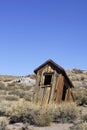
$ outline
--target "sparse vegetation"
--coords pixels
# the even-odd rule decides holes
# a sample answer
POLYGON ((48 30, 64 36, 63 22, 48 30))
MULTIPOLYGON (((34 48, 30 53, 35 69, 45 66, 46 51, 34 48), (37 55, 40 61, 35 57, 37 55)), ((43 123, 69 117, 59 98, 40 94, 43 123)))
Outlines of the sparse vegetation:
POLYGON ((12 107, 8 109, 7 114, 8 116, 9 114, 10 119, 10 123, 14 123, 21 122, 25 123, 27 122, 31 124, 42 126, 46 126, 50 124, 51 120, 51 116, 46 113, 45 114, 46 110, 43 114, 42 112, 42 108, 39 107, 41 106, 35 106, 37 105, 28 102, 24 100, 22 100, 12 105, 12 107))
POLYGON ((7 109, 11 106, 10 103, 4 100, 1 102, 0 103, 0 117, 3 116, 7 115, 6 114, 7 109))
POLYGON ((8 118, 4 117, 1 117, 0 120, 0 130, 5 130, 6 126, 10 123, 9 122, 8 118))
MULTIPOLYGON (((5 130, 6 125, 10 122, 11 123, 15 123, 22 122, 26 124, 31 124, 39 126, 46 126, 50 125, 51 122, 62 123, 73 123, 77 124, 70 130, 86 130, 87 128, 87 111, 85 112, 83 112, 84 108, 86 111, 87 107, 87 72, 78 70, 74 69, 76 70, 71 71, 67 71, 67 73, 75 86, 75 87, 73 90, 73 94, 75 99, 75 103, 63 104, 65 103, 58 105, 47 105, 47 107, 44 107, 38 106, 32 103, 32 96, 34 87, 34 83, 32 86, 29 81, 29 84, 21 83, 21 81, 19 82, 20 77, 8 76, 1 76, 0 79, 0 130, 5 130), (79 114, 79 110, 81 107, 81 111, 79 114), (5 115, 5 119, 4 117, 5 115), (1 118, 2 116, 2 120, 1 118)), ((34 75, 30 78, 35 79, 35 75, 34 75)), ((31 76, 29 75, 27 78, 31 76)))
POLYGON ((45 113, 42 113, 38 114, 38 115, 34 117, 34 121, 35 125, 40 126, 50 126, 50 124, 52 120, 52 118, 49 114, 45 113))
POLYGON ((82 120, 83 122, 87 122, 87 113, 84 114, 86 115, 82 115, 82 120))
POLYGON ((59 105, 54 106, 54 104, 52 107, 52 105, 48 107, 47 108, 47 113, 50 113, 52 117, 54 122, 59 122, 57 123, 61 122, 64 123, 68 122, 72 122, 70 123, 75 122, 73 121, 77 119, 79 115, 79 111, 78 108, 75 103, 64 103, 59 105))
POLYGON ((80 106, 87 105, 87 91, 85 90, 81 90, 83 91, 78 91, 74 92, 74 97, 77 104, 78 105, 80 106))
POLYGON ((87 130, 87 122, 85 122, 80 125, 80 130, 87 130))
POLYGON ((11 106, 12 107, 8 109, 7 114, 8 116, 9 114, 10 119, 10 123, 24 122, 28 122, 28 123, 41 126, 45 126, 50 125, 50 123, 51 121, 56 122, 60 122, 64 123, 68 122, 72 122, 78 118, 79 114, 78 107, 77 108, 76 104, 72 103, 57 105, 56 106, 52 105, 48 105, 47 107, 43 107, 37 106, 34 104, 28 102, 24 100, 17 102, 11 106))
POLYGON ((4 90, 5 89, 5 85, 1 80, 0 82, 0 90, 4 90))
POLYGON ((19 100, 19 97, 15 95, 6 95, 5 98, 6 100, 11 101, 15 101, 19 100))

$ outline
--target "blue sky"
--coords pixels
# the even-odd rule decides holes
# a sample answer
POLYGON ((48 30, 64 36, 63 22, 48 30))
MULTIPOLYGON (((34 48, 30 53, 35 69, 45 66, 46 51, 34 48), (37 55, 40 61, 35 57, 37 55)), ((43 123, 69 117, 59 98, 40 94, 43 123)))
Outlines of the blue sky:
POLYGON ((0 74, 15 75, 25 75, 33 73, 33 70, 45 61, 50 58, 60 65, 64 68, 67 69, 71 69, 75 67, 80 69, 87 70, 87 16, 87 0, 0 0, 0 74))

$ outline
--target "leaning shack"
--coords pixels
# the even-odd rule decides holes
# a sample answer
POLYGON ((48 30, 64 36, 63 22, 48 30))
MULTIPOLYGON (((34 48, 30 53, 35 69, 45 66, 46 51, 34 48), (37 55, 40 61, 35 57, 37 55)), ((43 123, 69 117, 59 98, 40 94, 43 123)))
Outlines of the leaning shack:
POLYGON ((60 103, 64 101, 65 102, 69 102, 73 100, 73 95, 71 89, 72 88, 74 87, 72 83, 66 73, 64 69, 53 61, 51 60, 47 60, 46 62, 41 65, 36 69, 34 71, 36 75, 37 79, 36 77, 36 86, 34 92, 34 103, 36 103, 42 105, 46 105, 50 103, 52 104, 56 104, 60 103))

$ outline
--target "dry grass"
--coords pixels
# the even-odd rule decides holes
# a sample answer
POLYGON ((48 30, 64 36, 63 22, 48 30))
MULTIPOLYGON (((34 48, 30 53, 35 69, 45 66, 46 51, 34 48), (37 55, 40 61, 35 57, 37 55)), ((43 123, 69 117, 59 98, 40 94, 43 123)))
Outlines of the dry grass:
POLYGON ((87 123, 84 122, 87 122, 87 114, 85 113, 84 115, 79 113, 79 108, 87 105, 87 94, 86 85, 85 87, 87 80, 87 74, 82 73, 78 73, 76 70, 76 76, 74 72, 72 74, 69 70, 69 77, 70 75, 73 82, 75 85, 74 92, 73 90, 76 103, 72 103, 56 105, 47 105, 47 107, 44 107, 38 106, 28 101, 32 101, 32 97, 33 91, 34 86, 29 86, 24 84, 20 84, 14 81, 15 82, 10 82, 18 77, 10 77, 12 76, 6 77, 0 77, 0 116, 5 116, 10 118, 10 123, 22 122, 25 123, 25 122, 36 125, 41 126, 45 126, 50 125, 51 122, 64 123, 70 123, 77 122, 78 118, 80 119, 80 124, 82 124, 82 126, 79 125, 79 130, 81 126, 82 130, 86 130, 87 123))
POLYGON ((0 130, 5 130, 6 126, 10 123, 9 122, 8 118, 4 117, 1 117, 0 120, 0 130))
POLYGON ((85 122, 80 125, 80 130, 87 130, 87 122, 85 122))
POLYGON ((60 122, 64 123, 69 122, 67 123, 71 122, 70 123, 77 119, 79 115, 79 110, 75 103, 62 103, 62 104, 54 106, 54 104, 52 107, 52 105, 48 107, 47 108, 47 112, 50 113, 52 117, 54 122, 60 122))
POLYGON ((10 108, 11 108, 11 106, 13 103, 14 102, 3 100, 1 101, 0 102, 0 116, 5 116, 6 115, 6 111, 10 108))
POLYGON ((49 105, 45 107, 41 107, 34 104, 30 102, 24 100, 20 100, 20 101, 15 102, 11 107, 7 109, 7 113, 6 113, 10 118, 10 123, 24 122, 28 122, 28 123, 41 126, 44 126, 51 125, 49 124, 53 121, 54 122, 60 122, 64 123, 69 122, 67 123, 73 122, 77 119, 79 115, 79 111, 78 108, 75 103, 71 103, 58 105, 54 106, 56 105, 49 105))
POLYGON ((73 92, 75 100, 77 104, 77 105, 82 106, 87 105, 87 90, 74 90, 73 92))
POLYGON ((87 122, 83 122, 83 123, 78 124, 75 126, 71 127, 71 129, 69 130, 87 130, 87 122))

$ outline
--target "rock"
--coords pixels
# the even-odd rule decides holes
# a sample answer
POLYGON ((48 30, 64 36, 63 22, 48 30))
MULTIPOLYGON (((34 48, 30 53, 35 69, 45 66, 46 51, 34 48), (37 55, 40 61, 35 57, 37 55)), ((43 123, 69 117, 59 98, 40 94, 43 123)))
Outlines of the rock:
POLYGON ((34 79, 29 78, 31 77, 23 77, 15 81, 21 84, 31 85, 35 85, 36 80, 34 79))

